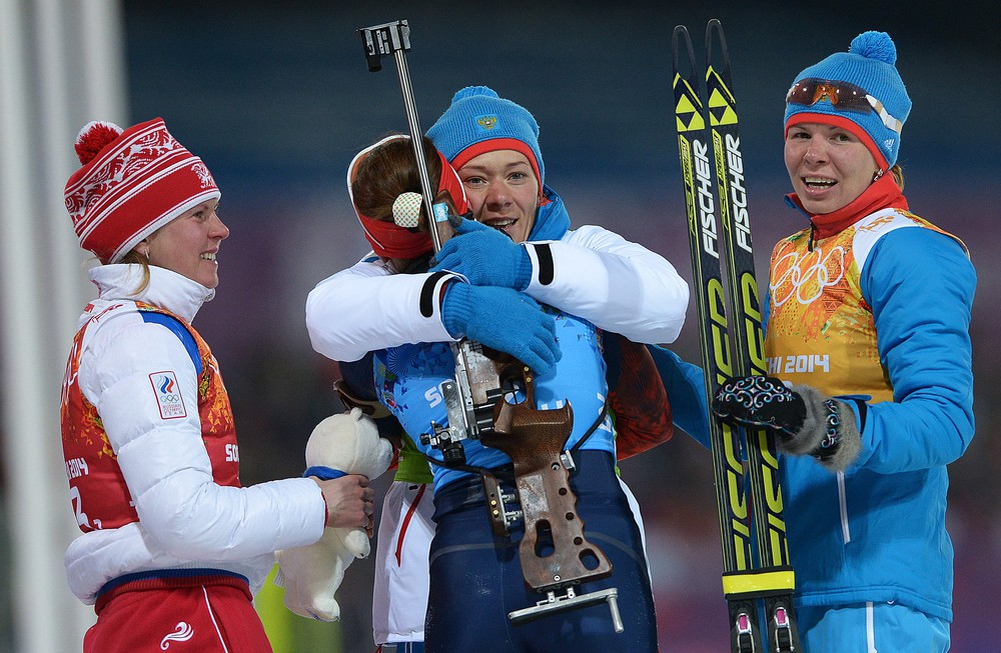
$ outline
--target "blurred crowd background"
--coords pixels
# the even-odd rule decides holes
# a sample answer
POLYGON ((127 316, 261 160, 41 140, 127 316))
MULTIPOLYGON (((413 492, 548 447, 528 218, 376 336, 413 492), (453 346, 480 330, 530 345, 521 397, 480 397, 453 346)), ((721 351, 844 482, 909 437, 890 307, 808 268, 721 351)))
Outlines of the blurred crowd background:
MULTIPOLYGON (((903 131, 900 159, 912 210, 965 240, 980 275, 973 324, 977 435, 965 457, 951 466, 949 524, 957 552, 953 651, 994 651, 1001 636, 994 584, 1001 575, 1001 491, 996 390, 1001 382, 1001 348, 993 344, 998 293, 999 121, 1001 44, 987 3, 816 3, 742 2, 608 3, 555 0, 544 3, 414 3, 204 2, 121 2, 129 125, 161 115, 176 138, 207 162, 223 192, 221 215, 233 232, 219 253, 221 284, 217 298, 201 310, 195 323, 220 361, 236 414, 244 484, 301 474, 305 440, 318 420, 342 409, 331 388, 338 367, 312 351, 304 326, 304 298, 317 281, 355 262, 368 251, 344 190, 346 165, 358 150, 391 131, 407 131, 395 64, 387 59, 380 73, 368 72, 356 29, 404 18, 410 23, 412 50, 406 55, 422 125, 426 130, 461 86, 485 84, 531 110, 539 121, 548 183, 566 199, 574 225, 599 223, 664 255, 689 279, 690 266, 673 115, 671 36, 675 25, 687 24, 700 57, 706 20, 721 19, 731 55, 759 280, 764 281, 769 250, 777 238, 804 226, 781 200, 789 187, 781 156, 783 97, 795 74, 870 29, 887 30, 898 45, 898 67, 915 105, 903 131)), ((663 650, 692 653, 726 650, 727 631, 720 579, 721 563, 709 454, 680 431, 672 441, 621 465, 623 477, 637 494, 644 514, 663 650)), ((273 589, 261 602, 274 631, 302 644, 285 650, 371 651, 371 561, 362 559, 351 566, 338 598, 344 614, 339 624, 319 624, 282 614, 273 589)), ((18 596, 0 589, 0 653, 16 650, 11 615, 18 596)), ((19 532, 0 510, 0 572, 10 569, 9 544, 19 532)), ((685 358, 698 361, 696 317, 691 313, 686 331, 674 347, 685 358)), ((59 387, 52 387, 52 410, 56 410, 59 387)), ((58 438, 58 433, 35 433, 29 437, 58 438)))

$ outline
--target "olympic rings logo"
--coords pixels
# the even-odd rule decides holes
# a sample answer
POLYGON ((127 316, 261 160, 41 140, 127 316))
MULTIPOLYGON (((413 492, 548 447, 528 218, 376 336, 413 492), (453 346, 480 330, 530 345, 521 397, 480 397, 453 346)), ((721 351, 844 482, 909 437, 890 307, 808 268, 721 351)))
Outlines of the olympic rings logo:
POLYGON ((842 246, 837 246, 825 255, 822 248, 818 247, 801 258, 798 252, 790 253, 777 260, 773 268, 769 287, 772 299, 776 306, 781 306, 794 296, 800 304, 807 305, 820 297, 825 288, 837 285, 844 277, 845 251, 842 246))

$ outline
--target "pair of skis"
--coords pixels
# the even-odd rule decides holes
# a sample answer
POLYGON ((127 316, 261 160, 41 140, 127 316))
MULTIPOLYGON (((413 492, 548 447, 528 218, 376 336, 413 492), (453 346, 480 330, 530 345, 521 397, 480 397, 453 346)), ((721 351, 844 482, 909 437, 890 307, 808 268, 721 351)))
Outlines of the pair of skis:
MULTIPOLYGON (((707 402, 711 400, 720 384, 731 377, 766 373, 761 316, 754 267, 736 105, 732 91, 731 68, 721 24, 715 18, 707 24, 705 90, 703 97, 691 40, 686 26, 675 27, 672 45, 677 135, 685 196, 707 402)), ((801 650, 792 605, 794 577, 789 560, 774 438, 766 429, 741 431, 709 415, 710 436, 724 566, 723 587, 728 606, 732 653, 759 653, 767 649, 774 653, 801 650), (758 600, 763 601, 765 641, 759 621, 758 600), (757 550, 752 552, 752 529, 757 550)))

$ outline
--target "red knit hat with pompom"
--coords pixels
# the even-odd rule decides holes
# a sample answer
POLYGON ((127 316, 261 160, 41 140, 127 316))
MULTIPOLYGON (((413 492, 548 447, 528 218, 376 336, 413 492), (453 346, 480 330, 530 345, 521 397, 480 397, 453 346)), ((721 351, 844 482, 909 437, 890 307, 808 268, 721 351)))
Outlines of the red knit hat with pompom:
POLYGON ((81 246, 94 253, 103 264, 116 263, 137 244, 157 229, 201 203, 221 196, 210 172, 200 158, 193 155, 170 135, 161 119, 157 118, 123 130, 113 123, 95 121, 83 126, 76 140, 75 150, 83 166, 71 176, 65 187, 64 199, 81 246))

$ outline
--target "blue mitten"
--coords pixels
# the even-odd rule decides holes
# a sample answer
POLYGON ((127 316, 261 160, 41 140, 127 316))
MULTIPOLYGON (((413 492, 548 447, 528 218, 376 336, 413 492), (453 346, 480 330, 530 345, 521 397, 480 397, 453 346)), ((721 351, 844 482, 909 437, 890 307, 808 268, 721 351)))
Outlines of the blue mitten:
POLYGON ((435 256, 431 271, 446 270, 464 275, 471 284, 481 286, 495 286, 523 290, 528 287, 531 280, 532 268, 531 260, 525 247, 515 243, 507 234, 471 219, 464 219, 456 231, 456 235, 444 243, 441 249, 435 256))
POLYGON ((556 339, 554 318, 543 311, 538 303, 530 297, 513 289, 490 286, 479 286, 453 281, 447 287, 442 306, 442 321, 449 334, 456 338, 466 337, 493 349, 510 354, 540 375, 548 373, 562 355, 556 339))
POLYGON ((843 471, 855 461, 861 450, 861 436, 856 424, 854 411, 842 401, 826 396, 814 388, 804 385, 786 386, 778 377, 751 376, 731 379, 722 385, 713 398, 712 411, 727 423, 750 428, 764 427, 773 430, 777 434, 776 447, 787 453, 797 455, 807 454, 812 456, 825 466, 835 471, 843 471))

